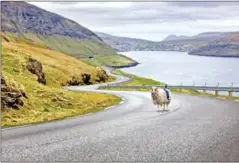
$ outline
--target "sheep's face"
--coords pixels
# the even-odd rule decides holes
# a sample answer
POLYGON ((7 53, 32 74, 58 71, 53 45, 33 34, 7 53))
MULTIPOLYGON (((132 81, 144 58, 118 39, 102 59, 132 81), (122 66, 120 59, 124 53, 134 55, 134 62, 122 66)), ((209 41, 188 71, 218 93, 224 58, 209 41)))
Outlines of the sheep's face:
POLYGON ((151 93, 153 94, 157 94, 156 93, 158 90, 157 86, 156 88, 154 88, 152 87, 151 93))

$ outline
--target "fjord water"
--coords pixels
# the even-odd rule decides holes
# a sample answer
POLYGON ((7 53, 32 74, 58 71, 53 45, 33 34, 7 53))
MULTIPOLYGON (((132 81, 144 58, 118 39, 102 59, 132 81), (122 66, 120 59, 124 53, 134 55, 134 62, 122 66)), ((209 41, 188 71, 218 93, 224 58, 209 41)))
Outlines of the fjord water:
POLYGON ((193 83, 196 85, 206 85, 205 84, 212 86, 216 86, 219 82, 219 86, 231 86, 233 81, 233 86, 239 86, 239 72, 238 74, 239 66, 239 58, 222 58, 218 57, 196 56, 189 55, 184 52, 160 51, 131 51, 122 53, 123 54, 141 63, 137 67, 124 68, 123 70, 126 72, 141 76, 150 78, 165 82, 169 84, 176 85, 183 83, 183 85, 193 85, 193 83))

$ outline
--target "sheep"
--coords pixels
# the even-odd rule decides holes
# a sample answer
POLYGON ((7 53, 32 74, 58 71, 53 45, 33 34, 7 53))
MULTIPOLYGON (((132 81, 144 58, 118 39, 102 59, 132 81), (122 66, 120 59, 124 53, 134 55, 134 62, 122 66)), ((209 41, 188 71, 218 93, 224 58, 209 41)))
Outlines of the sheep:
POLYGON ((164 90, 160 88, 156 88, 158 87, 154 88, 152 87, 151 95, 152 99, 154 105, 157 105, 157 109, 159 110, 159 105, 160 105, 162 109, 162 105, 163 107, 163 112, 165 109, 165 105, 168 109, 168 105, 170 104, 171 100, 171 94, 169 90, 169 101, 167 98, 166 94, 164 90))

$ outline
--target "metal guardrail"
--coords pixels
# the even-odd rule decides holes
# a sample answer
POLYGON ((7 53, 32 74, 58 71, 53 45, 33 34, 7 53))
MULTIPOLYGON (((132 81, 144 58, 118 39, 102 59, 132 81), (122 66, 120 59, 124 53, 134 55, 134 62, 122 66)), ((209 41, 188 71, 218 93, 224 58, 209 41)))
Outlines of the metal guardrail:
MULTIPOLYGON (((215 95, 217 96, 219 95, 218 92, 228 92, 228 95, 231 99, 233 91, 234 92, 239 92, 239 87, 234 87, 232 81, 232 85, 229 87, 223 86, 219 86, 219 82, 217 85, 218 86, 209 86, 205 85, 207 84, 206 82, 204 86, 197 86, 196 87, 195 82, 193 82, 193 85, 182 85, 184 83, 181 83, 181 85, 168 85, 168 89, 178 89, 183 90, 181 89, 194 90, 200 90, 205 92, 208 91, 215 91, 215 95)), ((111 84, 101 86, 100 85, 98 89, 113 88, 127 88, 140 89, 156 87, 164 88, 164 85, 152 85, 134 86, 126 86, 122 84, 128 81, 119 83, 111 84)), ((128 77, 132 79, 131 76, 132 75, 125 75, 128 77)))
MULTIPOLYGON (((227 87, 211 86, 188 86, 184 85, 186 86, 180 85, 168 85, 168 89, 189 89, 196 90, 211 91, 230 92, 239 92, 239 87, 227 87)), ((110 88, 130 88, 137 89, 148 88, 157 87, 164 88, 164 86, 160 85, 154 85, 138 86, 125 86, 117 84, 111 84, 104 86, 100 86, 99 89, 110 88)))

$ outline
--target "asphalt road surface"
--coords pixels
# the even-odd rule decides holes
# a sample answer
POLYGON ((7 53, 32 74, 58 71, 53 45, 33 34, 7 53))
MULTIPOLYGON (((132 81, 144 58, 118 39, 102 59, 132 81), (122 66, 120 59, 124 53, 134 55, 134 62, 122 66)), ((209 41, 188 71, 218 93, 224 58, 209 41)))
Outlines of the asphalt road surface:
MULTIPOLYGON (((169 107, 169 111, 165 112, 161 111, 157 112, 151 101, 150 93, 140 92, 114 91, 102 91, 117 95, 123 98, 123 102, 116 106, 97 113, 65 119, 65 120, 26 126, 2 129, 2 156, 1 158, 2 162, 13 161, 25 161, 32 162, 36 161, 45 162, 54 162, 63 161, 67 162, 76 161, 90 161, 94 162, 103 161, 133 161, 137 162, 170 161, 239 161, 239 102, 214 98, 173 94, 172 103, 169 107)), ((98 85, 94 86, 78 87, 71 87, 67 89, 78 91, 82 90, 95 91, 98 85)), ((117 82, 121 82, 129 79, 119 76, 117 82)))

